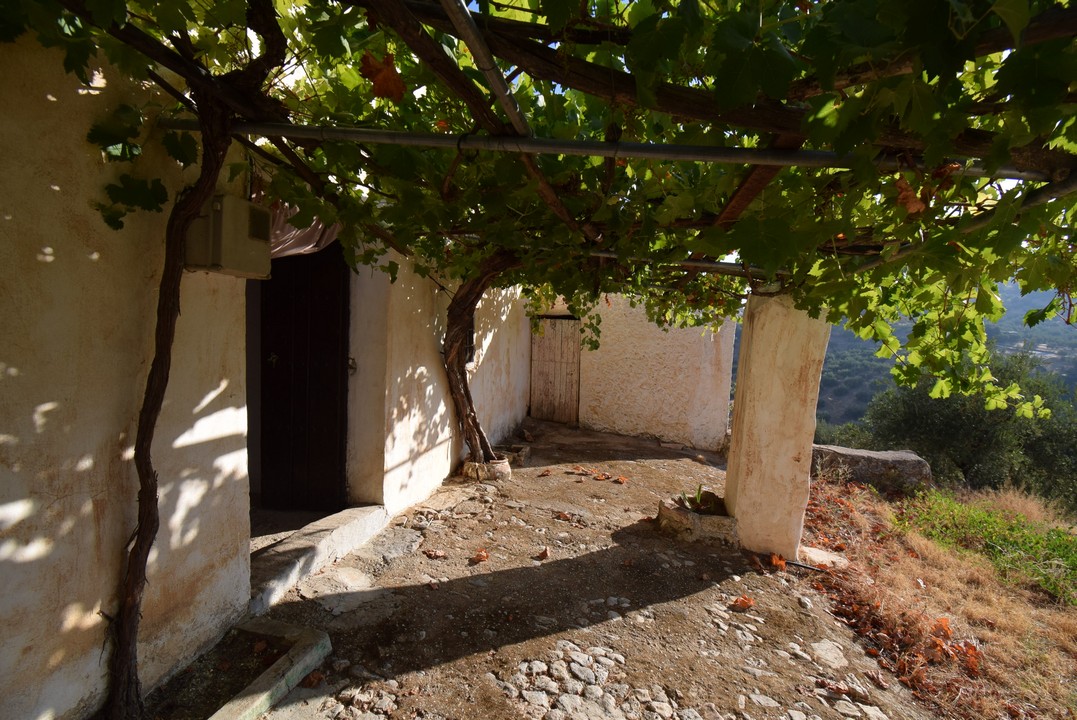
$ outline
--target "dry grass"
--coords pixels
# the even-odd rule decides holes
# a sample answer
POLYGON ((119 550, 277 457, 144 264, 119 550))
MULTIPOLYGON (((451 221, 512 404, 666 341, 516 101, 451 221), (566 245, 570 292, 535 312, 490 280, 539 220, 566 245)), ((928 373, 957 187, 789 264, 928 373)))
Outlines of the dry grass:
POLYGON ((1044 499, 1014 488, 1006 488, 999 490, 970 493, 963 499, 969 503, 996 510, 1011 518, 1021 518, 1050 527, 1068 527, 1072 524, 1058 503, 1044 499))
MULTIPOLYGON (((1005 583, 988 560, 975 554, 954 552, 916 533, 899 531, 892 519, 894 508, 860 486, 824 481, 814 485, 808 520, 807 544, 843 550, 853 563, 850 573, 829 575, 823 584, 835 603, 835 611, 860 632, 871 654, 940 713, 965 718, 1077 718, 1077 609, 1050 600, 1039 592, 1005 583)), ((1052 511, 1011 490, 971 499, 1046 523, 1058 521, 1052 511)))

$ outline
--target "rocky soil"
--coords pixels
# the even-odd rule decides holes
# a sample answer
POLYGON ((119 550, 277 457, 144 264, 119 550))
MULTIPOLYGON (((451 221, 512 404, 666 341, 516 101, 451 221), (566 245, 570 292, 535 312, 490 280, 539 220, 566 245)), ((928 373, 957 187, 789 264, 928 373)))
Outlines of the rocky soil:
POLYGON ((779 572, 734 548, 680 540, 659 532, 653 520, 660 499, 708 485, 719 490, 725 481, 721 457, 647 441, 573 430, 550 424, 530 424, 530 462, 502 484, 448 484, 431 499, 399 518, 365 548, 306 580, 269 613, 274 618, 323 628, 331 637, 334 652, 322 668, 268 714, 268 719, 518 718, 642 720, 863 718, 870 720, 931 717, 906 690, 862 652, 852 632, 827 612, 825 599, 813 589, 817 572, 792 567, 779 572))

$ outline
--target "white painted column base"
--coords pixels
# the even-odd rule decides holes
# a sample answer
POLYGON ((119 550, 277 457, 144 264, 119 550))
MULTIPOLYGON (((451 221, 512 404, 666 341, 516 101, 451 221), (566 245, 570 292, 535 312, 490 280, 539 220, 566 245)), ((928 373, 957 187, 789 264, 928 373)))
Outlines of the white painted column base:
POLYGON ((725 499, 728 509, 737 520, 740 545, 751 551, 778 553, 790 560, 797 557, 808 494, 819 383, 831 326, 796 309, 788 296, 752 296, 748 300, 744 317, 733 414, 725 499))

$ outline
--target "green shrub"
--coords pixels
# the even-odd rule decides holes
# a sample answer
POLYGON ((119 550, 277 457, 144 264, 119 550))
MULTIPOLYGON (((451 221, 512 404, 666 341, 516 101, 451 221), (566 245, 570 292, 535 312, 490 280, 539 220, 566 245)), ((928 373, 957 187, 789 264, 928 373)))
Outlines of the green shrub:
POLYGON ((936 480, 945 485, 985 488, 1020 487, 1062 502, 1071 512, 1077 512, 1077 408, 1058 376, 1040 371, 1038 361, 1026 354, 998 356, 991 365, 1002 386, 1016 381, 1027 395, 1040 395, 1051 410, 1050 418, 1022 418, 1007 410, 987 410, 981 397, 954 395, 944 399, 930 398, 930 380, 912 388, 895 388, 875 396, 868 408, 858 438, 854 430, 840 430, 835 434, 856 437, 868 449, 912 449, 930 462, 936 480))

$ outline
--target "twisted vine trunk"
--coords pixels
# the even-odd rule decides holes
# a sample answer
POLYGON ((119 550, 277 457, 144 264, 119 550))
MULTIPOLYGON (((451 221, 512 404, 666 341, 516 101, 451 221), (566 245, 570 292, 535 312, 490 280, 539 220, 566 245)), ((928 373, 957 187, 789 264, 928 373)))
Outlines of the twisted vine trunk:
POLYGON ((139 483, 137 527, 127 555, 119 592, 120 606, 113 623, 114 647, 110 660, 109 691, 103 716, 109 720, 139 720, 145 714, 138 670, 137 645, 148 557, 160 525, 158 501, 158 477, 153 465, 151 450, 156 424, 162 408, 170 374, 172 349, 180 306, 180 292, 187 231, 205 204, 212 196, 230 144, 227 115, 210 101, 198 102, 203 145, 203 156, 198 180, 179 195, 170 213, 166 228, 164 266, 160 282, 156 319, 154 354, 138 419, 134 458, 139 483))
POLYGON ((468 360, 466 350, 469 330, 474 327, 475 310, 484 293, 505 272, 519 266, 519 262, 513 254, 506 251, 500 251, 482 262, 474 276, 466 280, 457 290, 448 308, 446 332, 444 343, 444 362, 449 382, 449 390, 464 438, 469 450, 469 461, 477 463, 492 462, 496 457, 493 448, 480 425, 469 386, 466 367, 468 360))

